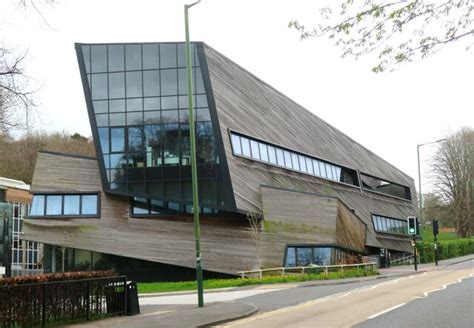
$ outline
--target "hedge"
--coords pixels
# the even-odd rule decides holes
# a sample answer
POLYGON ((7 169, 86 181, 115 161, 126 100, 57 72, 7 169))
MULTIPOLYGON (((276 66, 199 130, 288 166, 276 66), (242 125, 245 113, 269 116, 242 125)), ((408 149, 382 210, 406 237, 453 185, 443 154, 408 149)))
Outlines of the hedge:
MULTIPOLYGON (((438 260, 443 260, 466 255, 474 254, 474 238, 467 238, 463 239, 445 240, 438 242, 438 260)), ((434 257, 435 251, 433 242, 422 242, 417 244, 417 249, 420 255, 420 263, 427 263, 434 262, 434 257)))
POLYGON ((0 279, 0 286, 12 285, 16 285, 47 282, 57 281, 74 280, 85 279, 98 278, 113 277, 118 275, 113 271, 91 271, 87 272, 83 271, 79 271, 77 272, 52 273, 30 276, 21 276, 11 277, 0 279))

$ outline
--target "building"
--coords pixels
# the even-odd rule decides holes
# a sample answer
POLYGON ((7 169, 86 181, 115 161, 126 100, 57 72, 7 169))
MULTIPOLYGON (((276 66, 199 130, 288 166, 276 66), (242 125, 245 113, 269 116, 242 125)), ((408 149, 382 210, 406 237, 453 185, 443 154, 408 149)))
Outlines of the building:
MULTIPOLYGON (((413 179, 204 43, 196 41, 193 45, 193 75, 196 112, 197 155, 201 214, 201 243, 204 269, 207 276, 228 275, 258 266, 268 267, 339 263, 356 254, 375 255, 386 249, 396 256, 412 251, 407 233, 406 217, 415 213, 415 191, 413 179), (263 219, 258 248, 250 234, 247 213, 255 213, 263 219)), ((55 271, 62 265, 64 269, 88 269, 113 267, 138 279, 193 279, 195 265, 188 119, 184 43, 145 43, 141 44, 76 44, 79 67, 98 159, 45 152, 39 152, 32 185, 33 201, 24 239, 46 243, 45 269, 55 271)))
POLYGON ((29 194, 30 186, 21 181, 0 177, 0 267, 4 267, 0 271, 0 275, 5 274, 9 276, 28 275, 42 273, 43 249, 42 244, 32 241, 21 240, 22 230, 24 217, 28 212, 28 207, 33 197, 29 194))

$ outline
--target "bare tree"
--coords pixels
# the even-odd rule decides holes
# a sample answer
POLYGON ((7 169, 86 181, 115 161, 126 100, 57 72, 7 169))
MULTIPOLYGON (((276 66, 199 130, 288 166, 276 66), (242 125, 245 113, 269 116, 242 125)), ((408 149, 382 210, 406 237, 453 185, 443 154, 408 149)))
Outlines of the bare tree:
POLYGON ((261 227, 263 220, 262 216, 254 212, 249 212, 246 216, 247 220, 249 223, 249 227, 252 241, 254 245, 256 253, 257 258, 256 269, 260 269, 261 267, 261 227))
POLYGON ((432 167, 433 176, 437 195, 448 207, 453 216, 453 219, 458 236, 465 237, 471 235, 474 221, 473 201, 474 177, 474 129, 466 127, 451 135, 447 139, 440 147, 433 160, 432 167))
POLYGON ((374 57, 376 63, 371 70, 378 72, 396 68, 401 64, 424 58, 437 52, 447 45, 465 40, 467 49, 472 45, 474 33, 473 21, 474 3, 470 0, 449 0, 445 1, 429 0, 339 0, 332 3, 337 8, 331 7, 321 8, 317 26, 308 28, 298 21, 290 21, 289 26, 300 32, 301 39, 324 36, 335 41, 336 45, 342 48, 342 57, 351 56, 356 58, 376 53, 374 57))

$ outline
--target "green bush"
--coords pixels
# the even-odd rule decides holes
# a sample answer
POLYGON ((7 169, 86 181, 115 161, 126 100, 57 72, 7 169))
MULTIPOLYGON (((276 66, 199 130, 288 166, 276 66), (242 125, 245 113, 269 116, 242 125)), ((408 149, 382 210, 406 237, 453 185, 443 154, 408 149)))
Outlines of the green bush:
MULTIPOLYGON (((443 260, 466 255, 474 254, 474 238, 467 238, 463 239, 443 240, 438 242, 438 260, 443 260)), ((427 263, 434 262, 434 254, 435 256, 434 243, 432 242, 422 242, 417 244, 417 248, 420 255, 420 259, 421 263, 427 263)))

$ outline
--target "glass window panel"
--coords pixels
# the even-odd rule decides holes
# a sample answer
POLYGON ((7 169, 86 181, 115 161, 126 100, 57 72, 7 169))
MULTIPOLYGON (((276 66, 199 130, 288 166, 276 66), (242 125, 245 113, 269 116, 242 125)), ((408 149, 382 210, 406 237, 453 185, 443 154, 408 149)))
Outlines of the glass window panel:
POLYGON ((176 110, 167 110, 161 112, 162 116, 162 122, 165 123, 177 123, 179 122, 178 113, 180 113, 176 110))
POLYGON ((293 164, 292 163, 292 168, 296 170, 300 170, 298 158, 298 155, 294 153, 291 153, 292 162, 293 164))
POLYGON ((110 73, 109 76, 109 98, 124 98, 125 96, 125 77, 124 73, 110 73))
POLYGON ((107 113, 108 111, 108 101, 106 100, 103 100, 99 101, 93 101, 93 105, 94 111, 96 114, 99 113, 107 113))
POLYGON ((135 197, 133 201, 133 214, 139 214, 137 215, 144 214, 149 214, 149 209, 148 200, 144 198, 141 198, 135 197))
POLYGON ((86 71, 86 73, 90 73, 90 46, 85 46, 87 45, 83 46, 82 45, 82 50, 84 63, 86 71))
POLYGON ((125 99, 118 99, 114 100, 110 100, 109 103, 109 111, 112 112, 124 112, 125 110, 125 99))
POLYGON ((119 153, 117 154, 111 154, 110 157, 110 168, 114 169, 126 167, 127 166, 127 162, 125 158, 125 154, 123 153, 119 153))
POLYGON ((241 137, 242 153, 244 156, 251 157, 250 147, 250 143, 248 139, 243 137, 241 137))
POLYGON ((312 175, 314 175, 314 172, 312 164, 312 160, 310 158, 306 157, 305 159, 306 163, 307 172, 312 175))
POLYGON ((296 249, 297 257, 297 266, 305 266, 309 265, 313 263, 312 248, 308 247, 302 247, 296 249))
POLYGON ((144 122, 147 124, 157 124, 161 123, 161 112, 159 111, 149 111, 144 113, 144 122))
POLYGON ((179 96, 179 108, 187 108, 185 109, 189 108, 188 99, 188 97, 186 96, 179 96))
POLYGON ((178 93, 181 95, 186 95, 187 93, 187 78, 186 69, 182 68, 183 69, 178 69, 178 93))
POLYGON ((106 72, 107 70, 107 51, 106 46, 102 45, 94 45, 92 46, 91 47, 91 64, 92 72, 106 72))
POLYGON ((122 152, 124 151, 125 139, 124 129, 122 128, 111 128, 110 131, 111 137, 110 135, 111 141, 111 151, 114 152, 122 152))
POLYGON ((333 179, 332 171, 331 169, 331 165, 330 165, 326 163, 324 163, 326 172, 326 177, 329 179, 333 179))
POLYGON ((275 151, 275 147, 269 146, 268 145, 268 149, 269 161, 270 163, 276 165, 277 163, 276 155, 275 151))
POLYGON ((58 195, 47 195, 46 198, 46 215, 61 215, 62 209, 62 196, 58 195))
POLYGON ((159 110, 161 107, 161 98, 159 97, 153 97, 151 98, 144 98, 144 109, 145 111, 152 110, 159 110))
POLYGON ((96 122, 98 127, 108 126, 109 124, 108 118, 108 114, 100 114, 96 115, 96 122))
POLYGON ((177 51, 176 44, 161 44, 160 47, 160 62, 161 68, 172 68, 177 67, 177 51))
POLYGON ((282 150, 278 148, 276 148, 277 162, 277 164, 281 166, 285 166, 283 150, 282 150))
POLYGON ((92 77, 92 98, 93 100, 100 99, 107 99, 108 95, 107 88, 107 74, 92 74, 91 79, 92 77))
POLYGON ((179 110, 179 121, 183 123, 188 123, 189 121, 189 114, 188 110, 179 110))
POLYGON ((298 155, 299 162, 300 164, 300 168, 302 172, 307 172, 306 164, 306 160, 304 156, 298 155))
POLYGON ((143 124, 144 120, 143 112, 130 112, 132 113, 127 113, 127 125, 136 125, 143 124))
POLYGON ((178 107, 178 98, 175 96, 171 96, 173 97, 162 97, 161 100, 161 109, 165 110, 168 109, 177 109, 178 107))
POLYGON ((113 114, 110 114, 109 118, 110 120, 109 125, 112 126, 121 126, 125 125, 125 114, 123 113, 117 113, 113 114))
POLYGON ((127 97, 131 98, 132 97, 142 97, 142 72, 127 72, 126 75, 126 93, 127 97))
POLYGON ((45 203, 45 196, 43 195, 34 195, 33 198, 30 210, 30 215, 34 216, 39 215, 44 215, 45 203))
POLYGON ((178 92, 177 87, 177 70, 175 69, 168 69, 166 70, 162 70, 161 73, 161 95, 177 95, 178 92))
POLYGON ((296 265, 296 259, 295 248, 293 247, 287 247, 287 253, 285 266, 288 267, 295 267, 296 265))
POLYGON ((143 99, 141 98, 134 98, 130 99, 127 99, 126 101, 127 107, 127 112, 140 111, 144 110, 143 109, 143 99))
POLYGON ((320 168, 319 163, 320 162, 316 160, 312 160, 313 166, 313 170, 315 175, 317 176, 321 176, 320 168))
POLYGON ((196 98, 196 107, 208 107, 207 96, 205 95, 197 95, 196 98))
POLYGON ((159 96, 160 94, 160 78, 159 71, 157 70, 153 70, 149 71, 144 71, 143 73, 144 87, 144 96, 159 96))
POLYGON ((331 265, 332 248, 328 247, 316 247, 313 249, 314 259, 314 264, 322 266, 331 265))
MULTIPOLYGON (((141 151, 140 153, 129 153, 128 156, 128 162, 127 160, 128 167, 139 168, 143 168, 144 166, 144 155, 141 151)), ((130 182, 132 179, 135 181, 142 181, 143 179, 143 170, 128 170, 128 178, 130 182)))
POLYGON ((333 166, 334 171, 333 173, 335 180, 340 181, 342 181, 341 176, 341 168, 336 166, 333 166))
POLYGON ((110 164, 109 159, 110 161, 110 156, 106 154, 104 156, 103 154, 104 165, 106 169, 109 169, 110 168, 110 164))
POLYGON ((164 165, 179 165, 179 128, 178 124, 163 124, 163 147, 164 165))
POLYGON ((82 195, 81 214, 84 215, 97 215, 98 205, 98 196, 96 195, 82 195))
POLYGON ((205 93, 204 84, 202 75, 201 70, 198 66, 197 68, 194 68, 195 83, 195 87, 194 89, 196 94, 201 94, 205 93))
POLYGON ((108 48, 108 59, 109 71, 124 71, 124 46, 122 45, 109 45, 108 48))
POLYGON ((141 58, 142 60, 141 49, 141 45, 126 45, 125 50, 126 66, 126 70, 140 70, 142 69, 142 65, 141 58))
POLYGON ((186 55, 185 44, 183 43, 181 43, 177 45, 178 53, 177 55, 178 59, 178 67, 186 67, 186 55))
POLYGON ((260 159, 260 156, 258 146, 258 142, 254 141, 255 140, 250 140, 251 151, 252 155, 251 157, 258 160, 260 159))
POLYGON ((209 108, 205 107, 207 108, 200 108, 196 109, 196 121, 211 121, 211 118, 209 108))
POLYGON ((64 195, 64 215, 79 215, 80 213, 79 209, 80 203, 80 196, 78 195, 64 195))
POLYGON ((154 69, 159 68, 159 45, 157 44, 144 44, 143 47, 143 68, 146 69, 154 69))
POLYGON ((267 145, 262 143, 259 143, 259 145, 260 157, 262 161, 268 162, 268 156, 267 145))
POLYGON ((236 135, 232 134, 231 133, 231 138, 233 150, 234 154, 242 155, 242 151, 240 143, 240 137, 236 135))
POLYGON ((98 130, 99 134, 99 138, 101 147, 102 153, 106 154, 109 153, 109 129, 107 128, 99 128, 98 130))
POLYGON ((292 168, 292 164, 291 153, 287 151, 284 151, 284 157, 285 163, 285 167, 290 168, 292 168))

